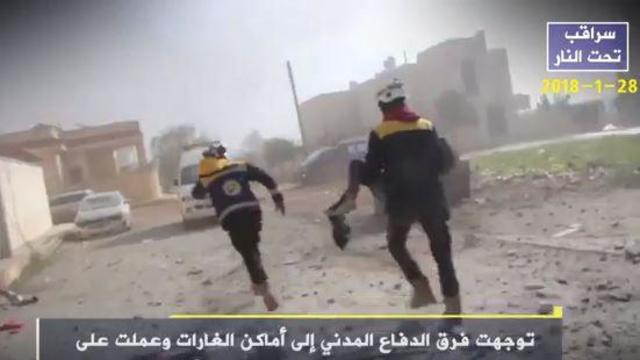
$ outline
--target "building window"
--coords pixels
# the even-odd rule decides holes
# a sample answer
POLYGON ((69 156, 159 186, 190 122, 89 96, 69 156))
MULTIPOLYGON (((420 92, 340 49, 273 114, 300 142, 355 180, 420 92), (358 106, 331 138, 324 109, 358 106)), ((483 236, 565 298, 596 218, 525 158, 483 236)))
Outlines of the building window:
POLYGON ((69 179, 71 184, 77 184, 82 182, 83 180, 83 174, 82 167, 77 165, 76 166, 72 166, 69 170, 69 179))
POLYGON ((472 60, 467 59, 462 62, 461 67, 461 75, 463 82, 465 93, 468 95, 474 95, 478 94, 478 86, 476 73, 475 66, 472 60))
POLYGON ((115 152, 116 165, 118 168, 118 170, 126 169, 130 169, 137 168, 139 164, 138 152, 136 147, 132 145, 133 146, 129 146, 116 149, 115 152))

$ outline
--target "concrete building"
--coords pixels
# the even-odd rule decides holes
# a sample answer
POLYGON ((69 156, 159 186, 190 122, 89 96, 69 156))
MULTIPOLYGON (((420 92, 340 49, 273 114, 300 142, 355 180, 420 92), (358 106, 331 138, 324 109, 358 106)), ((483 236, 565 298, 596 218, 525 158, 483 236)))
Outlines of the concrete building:
POLYGON ((373 78, 359 84, 351 82, 348 90, 319 95, 300 104, 303 131, 307 150, 333 145, 341 139, 365 134, 380 121, 381 116, 377 107, 375 93, 395 77, 404 82, 411 107, 423 116, 434 121, 440 132, 448 136, 458 149, 465 151, 499 144, 505 141, 509 131, 508 125, 518 109, 522 109, 529 102, 521 95, 517 96, 513 93, 506 49, 487 49, 484 31, 479 31, 474 37, 448 40, 418 54, 416 63, 409 63, 398 66, 388 58, 385 62, 384 70, 373 78), (474 121, 460 122, 460 116, 447 114, 447 102, 453 102, 453 108, 467 108, 468 116, 474 121))
POLYGON ((8 158, 0 157, 0 259, 12 257, 15 251, 44 233, 52 226, 50 211, 47 198, 42 168, 36 165, 8 158))
POLYGON ((528 141, 545 139, 574 134, 600 131, 607 122, 607 115, 605 111, 605 106, 603 100, 592 100, 584 102, 573 104, 552 105, 547 107, 541 106, 532 110, 527 110, 519 112, 517 117, 513 118, 509 126, 513 130, 510 135, 513 141, 528 141))
POLYGON ((48 196, 64 192, 85 189, 100 191, 119 190, 127 197, 135 201, 156 198, 160 193, 157 172, 153 165, 147 164, 143 136, 137 121, 125 121, 70 130, 64 130, 56 126, 40 124, 28 130, 0 135, 0 153, 28 153, 38 158, 37 163, 42 167, 48 196))

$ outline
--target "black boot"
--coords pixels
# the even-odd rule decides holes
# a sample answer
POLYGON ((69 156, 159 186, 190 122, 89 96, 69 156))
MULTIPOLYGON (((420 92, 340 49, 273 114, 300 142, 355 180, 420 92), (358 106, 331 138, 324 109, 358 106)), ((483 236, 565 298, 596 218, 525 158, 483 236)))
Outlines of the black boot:
POLYGON ((330 222, 332 227, 332 234, 335 244, 343 251, 350 239, 349 237, 351 232, 350 228, 346 222, 346 217, 343 215, 336 215, 334 216, 328 216, 330 222))

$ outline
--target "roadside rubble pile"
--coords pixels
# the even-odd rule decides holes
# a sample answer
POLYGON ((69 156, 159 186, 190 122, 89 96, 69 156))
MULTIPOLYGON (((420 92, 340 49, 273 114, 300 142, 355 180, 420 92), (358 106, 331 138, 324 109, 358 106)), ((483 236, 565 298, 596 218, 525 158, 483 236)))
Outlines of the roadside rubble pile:
POLYGON ((552 190, 557 190, 572 189, 584 184, 600 185, 613 176, 613 169, 608 167, 594 164, 588 164, 586 168, 581 170, 576 170, 572 163, 569 163, 565 166, 551 171, 533 168, 523 168, 509 175, 500 175, 490 170, 480 170, 475 180, 475 189, 480 189, 490 186, 506 184, 527 184, 537 188, 552 190))

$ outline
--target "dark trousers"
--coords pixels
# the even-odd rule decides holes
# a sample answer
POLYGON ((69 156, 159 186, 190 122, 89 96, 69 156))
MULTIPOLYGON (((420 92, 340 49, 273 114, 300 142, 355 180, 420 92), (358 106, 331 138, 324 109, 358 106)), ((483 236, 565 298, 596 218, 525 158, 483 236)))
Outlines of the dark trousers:
POLYGON ((388 219, 387 235, 389 251, 400 267, 408 281, 412 281, 426 278, 413 258, 408 251, 407 246, 407 238, 411 227, 414 222, 419 222, 429 238, 431 251, 434 258, 437 264, 439 275, 442 294, 447 297, 457 296, 459 293, 459 286, 452 258, 451 241, 451 237, 446 219, 438 216, 434 217, 425 214, 416 216, 397 216, 390 215, 388 219))
POLYGON ((360 160, 353 160, 349 163, 348 178, 348 186, 346 192, 351 194, 357 197, 361 184, 369 188, 376 201, 376 206, 384 206, 384 196, 381 178, 367 169, 366 170, 365 162, 360 160))
POLYGON ((251 280, 255 284, 262 284, 266 282, 268 278, 263 267, 259 249, 260 233, 262 226, 261 211, 256 209, 243 209, 229 214, 224 220, 222 225, 224 230, 228 232, 233 246, 241 255, 251 280))

